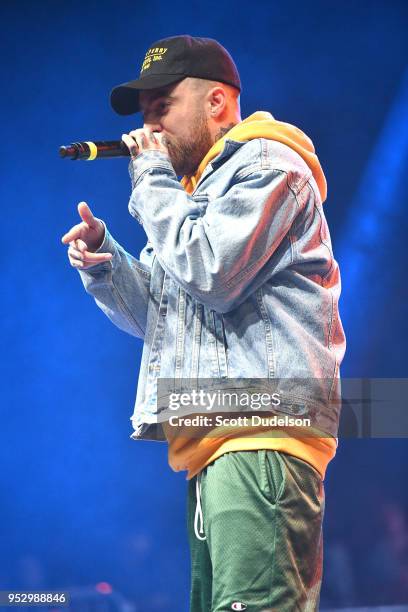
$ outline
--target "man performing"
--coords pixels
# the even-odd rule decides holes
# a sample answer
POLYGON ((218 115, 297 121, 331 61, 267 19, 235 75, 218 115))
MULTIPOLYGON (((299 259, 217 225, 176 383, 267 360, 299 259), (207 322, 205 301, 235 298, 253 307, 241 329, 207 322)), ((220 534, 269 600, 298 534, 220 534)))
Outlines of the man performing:
POLYGON ((229 53, 215 40, 184 35, 156 41, 146 53, 139 79, 115 87, 111 93, 112 108, 121 115, 143 112, 144 126, 121 136, 132 154, 129 168, 132 184, 129 212, 144 228, 148 241, 137 259, 125 251, 83 201, 77 208, 82 221, 63 236, 71 265, 78 269, 86 291, 94 297, 99 307, 118 327, 144 341, 133 422, 133 439, 167 440, 169 463, 173 470, 188 470, 188 528, 191 557, 190 612, 225 612, 233 610, 289 612, 318 610, 322 574, 324 494, 323 480, 328 463, 336 453, 339 415, 339 369, 345 350, 345 339, 338 311, 340 278, 322 205, 326 197, 326 181, 311 140, 301 130, 260 110, 241 121, 239 100, 241 85, 237 69, 229 53), (262 436, 249 425, 228 432, 221 427, 218 435, 183 435, 166 420, 160 420, 157 379, 232 381, 239 379, 306 381, 302 388, 288 384, 282 401, 273 407, 274 415, 311 417, 310 435, 286 425, 264 428, 262 436))

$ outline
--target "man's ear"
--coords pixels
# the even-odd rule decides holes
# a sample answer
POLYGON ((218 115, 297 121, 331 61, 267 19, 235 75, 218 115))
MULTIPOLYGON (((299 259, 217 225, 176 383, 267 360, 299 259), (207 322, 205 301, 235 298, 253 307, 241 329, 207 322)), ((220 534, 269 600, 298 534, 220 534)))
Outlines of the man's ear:
POLYGON ((222 87, 218 86, 211 89, 208 93, 208 104, 210 117, 214 119, 222 115, 226 105, 227 99, 226 91, 222 87))

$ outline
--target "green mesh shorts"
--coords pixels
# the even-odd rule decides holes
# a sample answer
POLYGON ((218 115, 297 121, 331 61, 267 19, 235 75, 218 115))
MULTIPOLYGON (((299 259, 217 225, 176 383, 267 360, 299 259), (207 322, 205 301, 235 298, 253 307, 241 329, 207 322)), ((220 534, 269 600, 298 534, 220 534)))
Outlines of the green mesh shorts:
POLYGON ((305 461, 284 453, 272 450, 231 451, 218 458, 188 483, 188 529, 191 557, 191 579, 190 612, 225 612, 245 610, 249 612, 310 612, 318 610, 321 584, 323 552, 322 525, 324 510, 324 487, 319 473, 305 461))

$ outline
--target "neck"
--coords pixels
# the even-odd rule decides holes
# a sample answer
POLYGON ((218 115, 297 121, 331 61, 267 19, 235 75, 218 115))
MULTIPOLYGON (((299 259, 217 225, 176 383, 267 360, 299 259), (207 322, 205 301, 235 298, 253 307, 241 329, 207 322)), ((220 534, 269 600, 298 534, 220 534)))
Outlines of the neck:
POLYGON ((220 139, 225 136, 225 134, 229 132, 235 125, 237 125, 238 121, 231 121, 223 125, 218 126, 218 130, 215 135, 214 138, 214 142, 218 141, 220 139))

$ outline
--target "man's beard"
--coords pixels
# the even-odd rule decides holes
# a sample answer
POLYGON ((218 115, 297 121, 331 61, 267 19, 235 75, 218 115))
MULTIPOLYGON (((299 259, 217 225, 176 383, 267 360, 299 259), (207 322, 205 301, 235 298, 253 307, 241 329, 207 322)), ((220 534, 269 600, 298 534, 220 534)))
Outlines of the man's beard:
POLYGON ((193 175, 202 160, 213 144, 210 131, 208 127, 204 111, 200 109, 197 112, 191 123, 190 134, 182 139, 166 138, 170 159, 175 171, 178 176, 189 176, 193 175))

